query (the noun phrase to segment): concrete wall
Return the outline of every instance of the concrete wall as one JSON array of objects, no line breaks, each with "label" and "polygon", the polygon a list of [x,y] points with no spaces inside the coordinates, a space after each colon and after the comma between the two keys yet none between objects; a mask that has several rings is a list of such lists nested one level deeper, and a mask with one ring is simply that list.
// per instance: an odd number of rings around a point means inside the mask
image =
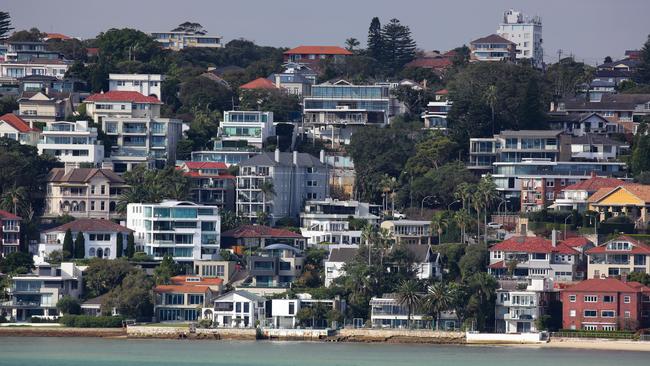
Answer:
[{"label": "concrete wall", "polygon": [[338,340],[343,341],[372,342],[388,342],[411,343],[447,343],[460,344],[465,343],[465,333],[461,332],[424,330],[390,329],[345,328],[338,331]]},{"label": "concrete wall", "polygon": [[468,344],[513,344],[536,343],[546,343],[546,340],[542,340],[542,333],[531,333],[513,334],[491,333],[472,333],[468,332],[466,335],[466,340]]},{"label": "concrete wall", "polygon": [[127,336],[134,338],[184,338],[188,337],[203,338],[226,339],[239,339],[252,340],[256,339],[256,328],[229,328],[207,329],[196,329],[196,334],[190,335],[188,324],[184,324],[176,327],[170,326],[169,327],[163,326],[127,326]]}]

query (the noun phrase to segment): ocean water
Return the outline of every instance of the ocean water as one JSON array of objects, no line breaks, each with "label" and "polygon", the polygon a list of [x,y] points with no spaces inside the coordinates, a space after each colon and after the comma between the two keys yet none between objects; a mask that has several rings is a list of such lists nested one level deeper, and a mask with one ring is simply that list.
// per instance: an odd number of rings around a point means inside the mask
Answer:
[{"label": "ocean water", "polygon": [[130,366],[197,365],[305,366],[384,366],[419,365],[442,366],[506,366],[510,365],[525,366],[605,366],[650,365],[650,353],[644,352],[525,348],[427,345],[373,344],[341,343],[246,341],[135,340],[131,339],[8,337],[7,337],[1,337],[0,342],[0,365],[23,366],[98,366],[107,365]]}]

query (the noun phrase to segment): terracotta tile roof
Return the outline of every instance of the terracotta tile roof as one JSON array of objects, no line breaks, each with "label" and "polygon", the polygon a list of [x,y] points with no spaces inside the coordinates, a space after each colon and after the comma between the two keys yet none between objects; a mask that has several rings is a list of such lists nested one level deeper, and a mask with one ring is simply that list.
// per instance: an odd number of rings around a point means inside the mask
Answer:
[{"label": "terracotta tile roof", "polygon": [[222,162],[200,162],[188,161],[183,164],[188,168],[191,169],[226,169],[228,168],[226,164]]},{"label": "terracotta tile roof", "polygon": [[45,37],[47,40],[52,39],[68,40],[72,38],[70,37],[60,33],[45,33],[46,37]]},{"label": "terracotta tile roof", "polygon": [[582,247],[589,244],[593,244],[591,241],[584,237],[572,237],[565,240],[561,241],[561,243],[572,248],[581,247]]},{"label": "terracotta tile roof", "polygon": [[195,285],[159,285],[154,288],[154,292],[161,293],[200,293],[205,294],[210,290],[209,286]]},{"label": "terracotta tile roof", "polygon": [[637,282],[624,282],[621,280],[613,278],[600,278],[598,279],[589,279],[580,282],[563,290],[563,291],[578,292],[625,292],[629,293],[646,292],[650,291],[650,288]]},{"label": "terracotta tile roof", "polygon": [[71,169],[66,173],[64,168],[53,168],[48,175],[48,182],[67,183],[86,183],[97,174],[102,174],[108,179],[110,183],[116,183],[121,184],[126,183],[124,179],[118,175],[111,169],[87,168],[79,168]]},{"label": "terracotta tile roof", "polygon": [[8,124],[18,131],[22,133],[33,131],[40,131],[37,129],[31,128],[28,123],[19,117],[12,113],[8,113],[0,116],[0,121],[4,122]]},{"label": "terracotta tile roof", "polygon": [[440,95],[445,95],[449,94],[449,93],[448,89],[442,89],[437,91],[433,94]]},{"label": "terracotta tile roof", "polygon": [[[170,281],[171,281],[173,285],[179,285],[200,286],[219,286],[223,284],[223,279],[219,278],[206,278],[198,276],[191,276],[185,275],[183,276],[177,276],[171,277]],[[200,281],[187,281],[188,278],[195,279],[200,279]]]},{"label": "terracotta tile roof", "polygon": [[46,233],[53,232],[64,232],[69,229],[73,232],[119,232],[126,233],[134,231],[132,230],[109,220],[97,219],[78,219],[45,231]]},{"label": "terracotta tile roof", "polygon": [[414,67],[436,69],[445,69],[451,67],[453,63],[449,58],[445,57],[420,57],[406,64],[405,67]]},{"label": "terracotta tile roof", "polygon": [[99,48],[93,47],[89,48],[86,48],[86,51],[88,55],[90,55],[94,56],[99,54]]},{"label": "terracotta tile roof", "polygon": [[22,218],[10,212],[4,210],[0,210],[0,219],[11,220],[21,220]]},{"label": "terracotta tile roof", "polygon": [[504,261],[499,261],[489,265],[488,267],[491,269],[501,269],[506,268],[506,266]]},{"label": "terracotta tile roof", "polygon": [[337,46],[299,46],[284,52],[285,55],[300,54],[332,55],[352,55],[353,53],[344,48]]},{"label": "terracotta tile roof", "polygon": [[260,77],[260,78],[254,80],[240,86],[240,89],[278,89],[276,85],[271,81],[265,78]]},{"label": "terracotta tile roof", "polygon": [[[596,247],[590,249],[586,251],[586,254],[603,254],[607,253],[634,254],[646,254],[650,255],[650,245],[642,241],[633,238],[626,235],[622,235],[603,244]],[[632,250],[611,250],[607,249],[607,245],[612,242],[617,242],[622,241],[628,242],[632,244]]]},{"label": "terracotta tile roof", "polygon": [[496,244],[490,248],[490,251],[517,252],[536,253],[553,253],[573,255],[579,254],[577,251],[559,242],[554,248],[550,240],[540,237],[533,237],[519,236],[517,237],[513,237],[502,242]]},{"label": "terracotta tile roof", "polygon": [[592,177],[590,178],[568,186],[563,189],[565,191],[579,191],[595,192],[602,188],[613,188],[621,185],[630,184],[630,183],[616,178],[604,177],[599,177],[592,173]]},{"label": "terracotta tile roof", "polygon": [[207,178],[211,178],[232,179],[236,179],[236,177],[232,175],[226,174],[202,174],[196,171],[191,171],[182,173],[186,176],[194,178],[202,178],[200,177]]},{"label": "terracotta tile roof", "polygon": [[151,96],[146,96],[138,92],[134,91],[110,91],[103,93],[97,93],[89,96],[85,101],[90,102],[126,102],[141,103],[158,104],[162,104],[158,98]]},{"label": "terracotta tile roof", "polygon": [[470,42],[470,44],[483,43],[488,43],[507,44],[513,44],[514,46],[514,43],[496,34],[491,34],[491,35],[474,40]]},{"label": "terracotta tile roof", "polygon": [[257,225],[243,225],[238,228],[222,232],[221,237],[246,238],[258,238],[262,237],[269,238],[303,238],[303,236],[290,230],[273,228],[267,226]]},{"label": "terracotta tile roof", "polygon": [[646,185],[636,184],[631,183],[627,184],[622,184],[615,187],[603,188],[599,189],[592,195],[588,198],[587,203],[597,203],[606,197],[618,190],[622,189],[637,197],[646,203],[650,203],[650,186]]}]

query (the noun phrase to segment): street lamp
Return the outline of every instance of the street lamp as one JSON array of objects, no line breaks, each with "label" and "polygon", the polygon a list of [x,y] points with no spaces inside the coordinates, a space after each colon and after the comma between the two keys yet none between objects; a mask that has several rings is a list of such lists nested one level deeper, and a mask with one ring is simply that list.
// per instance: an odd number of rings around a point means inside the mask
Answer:
[{"label": "street lamp", "polygon": [[460,201],[461,200],[456,200],[452,202],[448,205],[448,207],[447,211],[450,211],[451,204],[452,205],[455,203],[459,203]]},{"label": "street lamp", "polygon": [[507,200],[503,198],[499,198],[501,199],[501,203],[498,205],[497,210],[497,214],[499,214],[501,205],[505,205],[504,208],[504,215],[507,215]]},{"label": "street lamp", "polygon": [[567,220],[573,216],[573,213],[571,213],[565,218],[564,223],[564,240],[568,239],[567,238]]},{"label": "street lamp", "polygon": [[421,202],[421,205],[420,216],[423,216],[423,208],[424,202],[428,199],[436,197],[434,195],[430,195],[425,197],[424,197]]}]

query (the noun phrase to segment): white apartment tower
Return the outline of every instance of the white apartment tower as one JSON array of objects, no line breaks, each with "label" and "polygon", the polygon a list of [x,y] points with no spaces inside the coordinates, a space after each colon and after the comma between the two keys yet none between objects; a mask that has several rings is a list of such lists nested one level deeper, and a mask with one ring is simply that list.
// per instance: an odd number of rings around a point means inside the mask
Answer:
[{"label": "white apartment tower", "polygon": [[534,67],[542,67],[543,62],[542,33],[542,22],[540,17],[535,16],[531,18],[525,17],[522,12],[511,9],[504,12],[503,20],[497,31],[498,35],[516,44],[516,59],[531,59]]}]

